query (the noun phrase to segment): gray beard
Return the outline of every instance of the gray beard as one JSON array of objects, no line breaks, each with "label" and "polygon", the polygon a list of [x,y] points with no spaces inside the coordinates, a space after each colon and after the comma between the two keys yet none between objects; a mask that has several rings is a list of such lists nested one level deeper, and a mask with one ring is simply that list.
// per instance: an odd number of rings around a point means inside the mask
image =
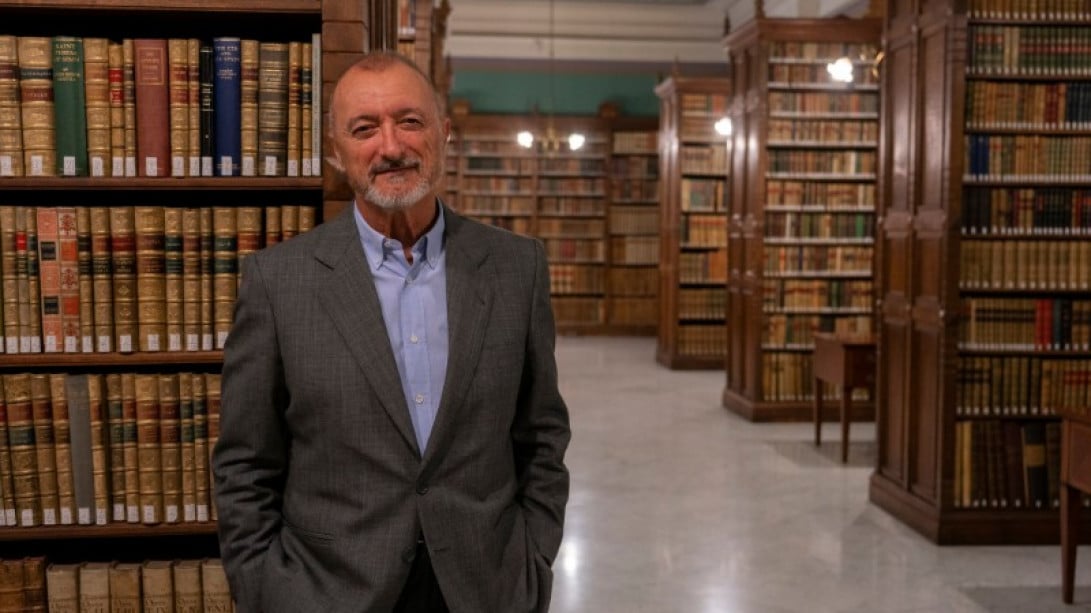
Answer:
[{"label": "gray beard", "polygon": [[383,209],[390,211],[403,211],[409,209],[427,195],[431,190],[431,181],[421,179],[409,192],[392,195],[384,193],[373,184],[368,185],[364,193],[365,200]]}]

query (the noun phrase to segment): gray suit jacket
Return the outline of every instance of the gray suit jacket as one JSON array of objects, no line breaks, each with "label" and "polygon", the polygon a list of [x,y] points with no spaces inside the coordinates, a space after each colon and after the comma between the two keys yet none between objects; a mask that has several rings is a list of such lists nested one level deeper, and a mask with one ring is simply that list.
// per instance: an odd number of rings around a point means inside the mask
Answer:
[{"label": "gray suit jacket", "polygon": [[557,387],[548,269],[542,243],[467,220],[445,209],[447,280],[450,355],[442,397],[426,453],[420,455],[376,294],[351,210],[305,234],[247,258],[223,368],[221,433],[212,458],[222,557],[239,611],[382,612],[391,610],[408,575],[418,535],[423,532],[439,584],[452,613],[547,611],[552,579],[550,568],[560,542],[570,479],[562,460],[570,437],[567,409]]}]

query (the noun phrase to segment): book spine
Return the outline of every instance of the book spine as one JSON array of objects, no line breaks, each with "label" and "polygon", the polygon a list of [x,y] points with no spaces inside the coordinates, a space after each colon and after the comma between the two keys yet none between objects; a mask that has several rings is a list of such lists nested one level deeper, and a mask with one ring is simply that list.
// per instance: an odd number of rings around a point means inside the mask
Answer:
[{"label": "book spine", "polygon": [[192,374],[191,378],[193,401],[193,431],[194,443],[196,518],[200,522],[209,521],[211,483],[210,466],[210,452],[208,442],[208,424],[206,379],[203,373]]},{"label": "book spine", "polygon": [[[240,131],[241,168],[241,176],[257,176],[258,142],[259,43],[255,40],[241,40],[240,47]],[[218,121],[218,129],[223,123]]]},{"label": "book spine", "polygon": [[296,177],[302,174],[301,162],[302,146],[301,142],[302,132],[302,42],[289,42],[288,47],[286,145],[286,174],[290,177]]},{"label": "book spine", "polygon": [[50,613],[80,613],[79,586],[78,580],[80,564],[50,564],[46,570],[47,597]]},{"label": "book spine", "polygon": [[18,37],[18,47],[20,102],[25,175],[30,176],[55,176],[57,167],[52,60],[52,40],[47,37]]},{"label": "book spine", "polygon": [[120,373],[109,373],[105,375],[106,397],[107,437],[109,444],[110,498],[111,520],[115,522],[126,522],[126,470],[124,440],[123,393]]},{"label": "book spine", "polygon": [[171,172],[171,125],[168,52],[166,39],[133,39],[134,55],[136,110],[137,168],[139,176],[154,177],[170,176]]},{"label": "book spine", "polygon": [[122,43],[108,43],[108,85],[110,120],[110,177],[125,177],[125,124],[123,60],[124,56]]},{"label": "book spine", "polygon": [[311,43],[312,57],[311,116],[311,135],[312,141],[311,148],[312,158],[311,162],[312,170],[312,176],[321,176],[322,141],[324,132],[322,123],[323,111],[322,104],[323,100],[322,89],[322,55],[321,34],[313,33]]},{"label": "book spine", "polygon": [[23,559],[24,574],[23,593],[25,609],[26,613],[43,613],[47,610],[46,589],[46,560],[44,556],[34,556]]},{"label": "book spine", "polygon": [[212,112],[206,111],[203,117],[205,122],[211,121],[211,132],[214,144],[214,159],[218,176],[238,176],[241,172],[241,65],[241,41],[237,38],[217,38],[213,40],[212,60],[213,64],[211,93],[212,97]]},{"label": "book spine", "polygon": [[7,425],[9,420],[3,388],[3,377],[0,375],[0,517],[3,525],[13,527],[18,525],[15,501],[12,458],[10,452],[10,442]]},{"label": "book spine", "polygon": [[213,229],[214,235],[212,271],[213,275],[213,329],[216,349],[223,349],[233,320],[234,306],[237,294],[237,209],[233,207],[213,207]]},{"label": "book spine", "polygon": [[163,208],[153,206],[147,207],[139,206],[134,209],[135,224],[137,321],[140,351],[155,352],[166,349],[166,326],[165,221]]},{"label": "book spine", "polygon": [[63,331],[61,307],[61,270],[59,249],[58,212],[56,208],[41,207],[36,210],[39,232],[39,262],[41,285],[40,307],[41,311],[43,350],[48,353],[60,352],[63,348]]},{"label": "book spine", "polygon": [[122,442],[125,470],[124,480],[126,521],[130,523],[141,523],[140,504],[140,490],[141,484],[139,466],[138,431],[136,384],[136,373],[121,373],[122,426]]},{"label": "book spine", "polygon": [[30,378],[31,405],[33,421],[38,482],[39,503],[42,514],[42,524],[49,526],[58,524],[59,507],[55,448],[49,376],[45,374],[35,373]]},{"label": "book spine", "polygon": [[265,207],[265,222],[264,243],[266,247],[276,244],[281,242],[281,210],[279,205],[273,205]]},{"label": "book spine", "polygon": [[15,237],[15,206],[0,206],[0,282],[2,282],[3,326],[4,353],[18,353],[19,323],[20,316],[18,294],[18,282]]},{"label": "book spine", "polygon": [[174,595],[171,566],[171,561],[149,561],[144,563],[141,576],[142,586],[142,595],[143,611],[173,611]]},{"label": "book spine", "polygon": [[112,352],[114,347],[113,268],[111,248],[110,209],[106,207],[89,207],[91,239],[92,281],[93,307],[93,331],[94,349],[99,352]]},{"label": "book spine", "polygon": [[[62,207],[57,210],[59,235],[60,291],[61,317],[63,329],[63,352],[75,353],[80,351],[81,336],[82,293],[84,282],[80,259],[77,209],[70,207]],[[88,277],[85,291],[89,294],[91,290]]]},{"label": "book spine", "polygon": [[20,109],[19,72],[17,52],[17,38],[12,35],[0,35],[0,177],[24,176],[21,114]]},{"label": "book spine", "polygon": [[200,351],[201,321],[201,270],[200,231],[200,210],[193,208],[185,208],[182,213],[182,321],[184,351]]},{"label": "book spine", "polygon": [[193,374],[184,372],[178,374],[179,407],[180,423],[179,427],[182,511],[182,520],[186,522],[193,522],[197,520],[196,509],[196,468],[194,415]]},{"label": "book spine", "polygon": [[122,84],[124,127],[124,176],[129,177],[137,176],[137,135],[136,86],[135,52],[133,39],[122,39]]},{"label": "book spine", "polygon": [[107,427],[107,410],[102,375],[97,373],[87,375],[87,382],[90,424],[92,469],[94,500],[94,521],[96,525],[108,524],[110,513],[109,441]]},{"label": "book spine", "polygon": [[112,122],[109,41],[104,38],[85,38],[83,42],[84,48],[84,56],[87,156],[90,176],[103,177],[112,175],[112,145],[111,138]]},{"label": "book spine", "polygon": [[3,610],[10,612],[23,611],[25,607],[25,600],[23,595],[24,575],[24,565],[22,559],[10,559],[6,560],[0,559],[0,603],[3,603]]},{"label": "book spine", "polygon": [[189,613],[206,611],[202,605],[201,565],[199,560],[179,560],[172,565],[174,596],[174,613]]},{"label": "book spine", "polygon": [[163,522],[163,477],[160,444],[160,407],[158,395],[158,379],[156,375],[137,374],[135,380],[139,482],[141,521],[146,524],[157,524]]},{"label": "book spine", "polygon": [[49,374],[50,395],[52,406],[52,415],[57,481],[59,520],[60,525],[70,525],[75,523],[76,512],[71,451],[71,437],[69,411],[65,381],[65,374]]},{"label": "book spine", "polygon": [[299,234],[299,205],[281,205],[281,240],[286,241]]},{"label": "book spine", "polygon": [[93,524],[94,493],[90,406],[88,379],[87,375],[66,375],[65,384],[68,405],[70,426],[71,460],[73,475],[73,491],[76,508],[76,523],[84,525]]},{"label": "book spine", "polygon": [[261,42],[259,46],[258,107],[258,162],[261,176],[282,176],[286,174],[288,118],[288,91],[289,53],[287,44]]},{"label": "book spine", "polygon": [[142,611],[141,584],[141,575],[142,565],[138,563],[119,563],[111,566],[109,573],[110,608],[105,610],[113,612],[136,613]]},{"label": "book spine", "polygon": [[180,429],[181,425],[179,383],[177,373],[158,376],[160,418],[159,422],[160,432],[160,445],[164,518],[167,523],[178,523],[182,518],[182,471]]},{"label": "book spine", "polygon": [[183,209],[172,207],[164,209],[164,260],[165,282],[165,328],[167,351],[183,351],[184,301],[183,270]]},{"label": "book spine", "polygon": [[237,222],[236,240],[237,258],[236,270],[241,270],[242,261],[249,255],[261,249],[263,220],[261,207],[238,207],[236,216]]},{"label": "book spine", "polygon": [[137,331],[136,298],[137,294],[135,224],[132,207],[110,207],[110,227],[113,280],[113,299],[115,342],[116,351],[127,353],[134,351],[134,339]]},{"label": "book spine", "polygon": [[[206,405],[207,417],[208,439],[208,453],[212,453],[216,444],[220,430],[221,386],[221,375],[217,373],[205,373],[205,380]],[[214,498],[210,498],[210,519],[215,521],[218,517]]]},{"label": "book spine", "polygon": [[79,595],[80,611],[105,612],[110,610],[110,563],[98,562],[88,562],[79,567],[79,584],[78,589]]},{"label": "book spine", "polygon": [[90,353],[94,351],[94,333],[95,329],[94,310],[95,306],[93,268],[91,241],[91,224],[89,207],[75,207],[75,237],[78,284],[78,327],[79,351],[83,353]]},{"label": "book spine", "polygon": [[189,140],[189,88],[188,65],[188,48],[187,39],[168,39],[168,67],[169,127],[169,135],[171,163],[171,176],[182,177],[186,176],[186,165]]},{"label": "book spine", "polygon": [[300,111],[300,151],[301,173],[305,177],[318,176],[318,170],[313,164],[313,112],[312,99],[314,90],[312,85],[313,75],[313,52],[312,43],[306,42],[301,46],[300,87],[299,99]]},{"label": "book spine", "polygon": [[212,350],[214,346],[213,327],[213,304],[214,300],[213,285],[213,215],[212,208],[206,207],[199,210],[200,244],[200,270],[201,280],[200,309],[201,333],[200,346],[203,351]]},{"label": "book spine", "polygon": [[39,496],[35,434],[29,374],[4,375],[3,380],[7,418],[7,427],[15,507],[19,526],[29,527],[41,525],[41,510]]},{"label": "book spine", "polygon": [[314,228],[316,211],[315,207],[308,205],[300,205],[298,211],[298,222],[297,220],[298,233],[302,234]]},{"label": "book spine", "polygon": [[227,579],[221,560],[216,559],[202,560],[201,567],[201,574],[203,603],[203,608],[206,613],[230,613],[234,610]]},{"label": "book spine", "polygon": [[52,55],[54,102],[54,117],[56,152],[56,174],[66,176],[84,176],[88,175],[87,154],[87,133],[83,42],[79,37],[57,36],[52,39]]},{"label": "book spine", "polygon": [[215,132],[214,134],[215,116],[214,91],[215,73],[214,46],[202,45],[199,50],[198,100],[199,104],[199,128],[200,148],[199,148],[201,176],[214,176]]},{"label": "book spine", "polygon": [[188,137],[186,150],[187,158],[187,175],[194,177],[202,176],[201,167],[201,148],[200,87],[200,41],[196,39],[186,39],[186,51],[187,85]]}]

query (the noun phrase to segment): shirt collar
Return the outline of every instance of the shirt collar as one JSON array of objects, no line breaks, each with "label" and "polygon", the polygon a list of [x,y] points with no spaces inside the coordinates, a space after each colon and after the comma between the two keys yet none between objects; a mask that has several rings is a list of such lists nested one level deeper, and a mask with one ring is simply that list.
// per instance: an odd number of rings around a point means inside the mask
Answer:
[{"label": "shirt collar", "polygon": [[[398,241],[388,238],[370,226],[363,217],[354,201],[352,205],[354,217],[368,263],[373,272],[377,271],[384,262],[388,251],[386,245],[397,245]],[[425,262],[433,269],[437,267],[444,248],[445,217],[443,208],[437,199],[436,204],[437,216],[432,226],[426,234],[419,239],[412,249],[418,256],[423,249]]]}]

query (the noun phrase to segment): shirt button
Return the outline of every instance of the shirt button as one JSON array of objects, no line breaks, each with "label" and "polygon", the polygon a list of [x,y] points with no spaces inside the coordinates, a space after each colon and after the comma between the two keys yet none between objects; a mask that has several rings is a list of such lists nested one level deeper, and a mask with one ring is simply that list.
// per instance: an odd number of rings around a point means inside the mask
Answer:
[{"label": "shirt button", "polygon": [[410,341],[415,344],[418,343],[419,339],[417,335],[416,336],[415,334],[410,336]]},{"label": "shirt button", "polygon": [[417,394],[415,397],[415,401],[418,405],[423,403],[424,401],[424,395],[422,394]]}]

